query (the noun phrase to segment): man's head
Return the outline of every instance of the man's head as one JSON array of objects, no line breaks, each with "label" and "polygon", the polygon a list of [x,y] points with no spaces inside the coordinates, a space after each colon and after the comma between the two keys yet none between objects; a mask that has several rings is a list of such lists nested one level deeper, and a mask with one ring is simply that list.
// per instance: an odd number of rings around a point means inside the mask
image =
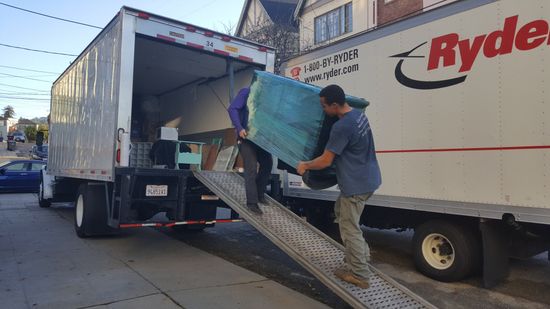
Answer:
[{"label": "man's head", "polygon": [[345,102],[345,94],[342,88],[337,85],[329,85],[322,89],[319,95],[320,97],[320,102],[323,109],[326,114],[330,116],[337,116],[341,108],[345,107],[346,103]]}]

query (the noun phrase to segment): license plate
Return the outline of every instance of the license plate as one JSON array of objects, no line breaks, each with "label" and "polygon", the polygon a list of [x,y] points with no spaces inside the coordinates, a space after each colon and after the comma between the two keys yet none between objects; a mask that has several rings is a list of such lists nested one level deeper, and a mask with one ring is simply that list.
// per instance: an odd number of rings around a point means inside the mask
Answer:
[{"label": "license plate", "polygon": [[166,185],[146,185],[146,193],[145,195],[149,197],[150,196],[167,196],[168,194],[168,186]]}]

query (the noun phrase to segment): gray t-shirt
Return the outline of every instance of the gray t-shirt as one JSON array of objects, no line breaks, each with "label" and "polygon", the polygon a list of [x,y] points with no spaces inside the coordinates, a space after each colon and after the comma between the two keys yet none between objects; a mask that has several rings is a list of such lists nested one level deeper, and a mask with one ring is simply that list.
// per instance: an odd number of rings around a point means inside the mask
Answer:
[{"label": "gray t-shirt", "polygon": [[357,109],[353,109],[347,113],[334,124],[331,130],[329,139],[325,148],[330,151],[336,154],[335,162],[338,184],[343,195],[348,196],[370,193],[378,189],[381,183],[381,175],[376,156],[374,141],[368,119],[364,113]]}]

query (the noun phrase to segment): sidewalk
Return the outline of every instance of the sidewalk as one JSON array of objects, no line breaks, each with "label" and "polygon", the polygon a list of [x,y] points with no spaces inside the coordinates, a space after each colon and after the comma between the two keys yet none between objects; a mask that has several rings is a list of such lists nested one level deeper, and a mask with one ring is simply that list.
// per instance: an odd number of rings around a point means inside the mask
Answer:
[{"label": "sidewalk", "polygon": [[4,161],[16,159],[25,159],[25,157],[18,156],[18,153],[22,154],[27,154],[32,147],[33,144],[25,143],[17,143],[16,146],[16,151],[8,151],[7,148],[7,143],[5,139],[3,142],[0,142],[0,163]]},{"label": "sidewalk", "polygon": [[54,206],[50,209],[39,209],[33,194],[2,194],[0,200],[0,308],[11,308],[200,308],[328,308],[322,304],[266,278],[148,228],[126,231],[119,236],[94,239],[80,239],[74,233],[72,219],[73,208],[69,206]]}]

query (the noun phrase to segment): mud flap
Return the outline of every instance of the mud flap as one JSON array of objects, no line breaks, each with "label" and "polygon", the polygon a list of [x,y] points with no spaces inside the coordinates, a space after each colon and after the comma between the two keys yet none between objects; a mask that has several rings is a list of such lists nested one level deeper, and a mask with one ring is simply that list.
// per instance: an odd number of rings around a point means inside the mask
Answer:
[{"label": "mud flap", "polygon": [[509,261],[507,243],[507,234],[499,221],[483,220],[480,223],[480,228],[482,236],[483,260],[483,284],[485,288],[492,288],[509,276]]}]

